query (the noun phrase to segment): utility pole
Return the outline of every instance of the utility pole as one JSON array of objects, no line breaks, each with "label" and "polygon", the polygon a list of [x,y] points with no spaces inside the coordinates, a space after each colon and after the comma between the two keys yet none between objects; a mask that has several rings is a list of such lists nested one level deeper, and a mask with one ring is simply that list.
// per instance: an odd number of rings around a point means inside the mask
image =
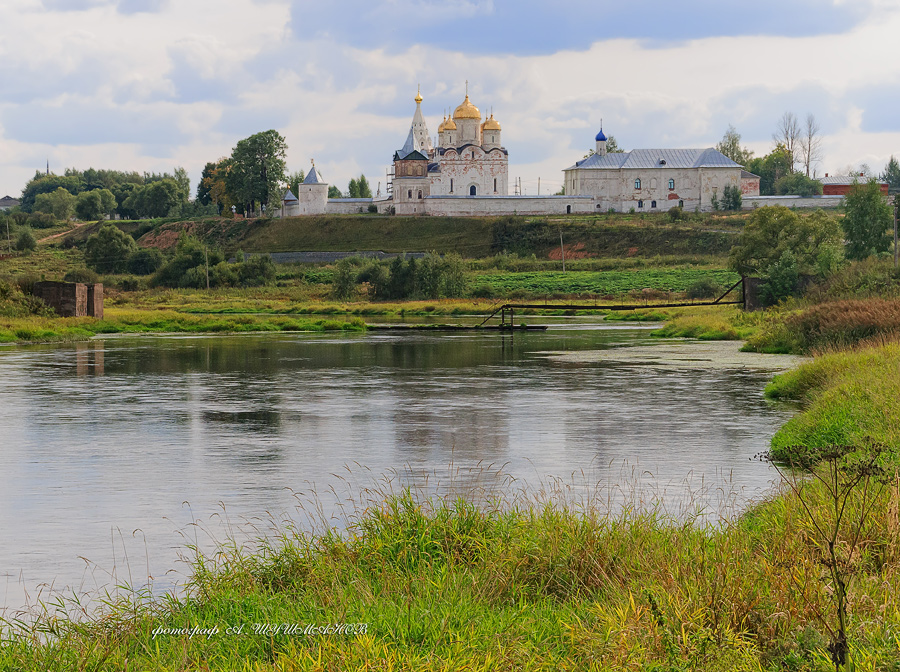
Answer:
[{"label": "utility pole", "polygon": [[896,194],[894,198],[893,226],[894,240],[894,268],[898,268],[898,259],[900,259],[900,249],[898,249],[898,220],[897,211],[900,206],[900,194]]},{"label": "utility pole", "polygon": [[539,176],[538,179],[538,189],[537,194],[540,195],[540,182],[541,178]]},{"label": "utility pole", "polygon": [[562,271],[565,272],[565,257],[563,239],[561,227],[559,228],[560,240],[560,244],[562,263]]}]

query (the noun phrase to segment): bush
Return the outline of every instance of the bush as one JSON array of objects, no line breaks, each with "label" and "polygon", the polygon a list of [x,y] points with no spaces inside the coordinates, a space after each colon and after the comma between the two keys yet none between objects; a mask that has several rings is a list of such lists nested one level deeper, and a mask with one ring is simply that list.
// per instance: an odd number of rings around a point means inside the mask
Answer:
[{"label": "bush", "polygon": [[30,229],[24,229],[19,234],[16,240],[15,247],[16,250],[24,252],[31,252],[36,248],[37,243]]},{"label": "bush", "polygon": [[63,279],[64,282],[93,284],[100,282],[100,276],[95,272],[86,268],[79,268],[68,271],[65,275]]},{"label": "bush", "polygon": [[112,224],[104,224],[97,233],[88,238],[85,247],[85,261],[88,266],[99,273],[118,273],[125,272],[130,258],[137,249],[137,245],[132,237],[122,231]]},{"label": "bush", "polygon": [[162,265],[164,260],[162,252],[156,248],[143,248],[134,252],[129,258],[127,264],[127,272],[137,275],[149,275],[157,271]]},{"label": "bush", "polygon": [[711,278],[701,278],[688,287],[686,291],[686,295],[688,299],[696,299],[717,298],[723,293],[724,289],[718,282]]},{"label": "bush", "polygon": [[723,191],[722,209],[728,211],[739,211],[742,207],[742,194],[740,188],[734,185],[726,185]]},{"label": "bush", "polygon": [[33,212],[28,217],[28,225],[33,228],[42,229],[51,228],[57,225],[57,220],[52,214],[41,212]]},{"label": "bush", "polygon": [[373,203],[368,206],[368,212],[374,214],[378,212],[377,206]]},{"label": "bush", "polygon": [[[174,257],[160,268],[153,277],[152,284],[156,286],[181,287],[206,287],[206,271],[207,265],[212,268],[224,260],[224,256],[219,250],[206,248],[202,242],[195,238],[187,235],[182,235],[179,240]],[[188,273],[197,267],[201,271]],[[202,283],[197,279],[202,271]],[[212,276],[210,282],[212,287]]]},{"label": "bush", "polygon": [[683,209],[681,206],[676,206],[667,210],[667,215],[670,222],[676,222],[683,221],[685,217]]},{"label": "bush", "polygon": [[274,281],[276,274],[276,270],[275,265],[268,253],[263,255],[255,255],[246,260],[239,265],[237,270],[240,283],[245,286],[256,286],[268,284]]},{"label": "bush", "polygon": [[774,305],[795,294],[798,288],[799,276],[796,259],[791,250],[785,250],[779,260],[769,267],[764,277],[764,281],[760,287],[760,298],[763,305],[768,306]]},{"label": "bush", "polygon": [[807,197],[822,194],[823,190],[822,184],[817,180],[811,179],[802,173],[796,172],[784,176],[775,181],[774,186],[776,195],[798,195],[802,197]]}]

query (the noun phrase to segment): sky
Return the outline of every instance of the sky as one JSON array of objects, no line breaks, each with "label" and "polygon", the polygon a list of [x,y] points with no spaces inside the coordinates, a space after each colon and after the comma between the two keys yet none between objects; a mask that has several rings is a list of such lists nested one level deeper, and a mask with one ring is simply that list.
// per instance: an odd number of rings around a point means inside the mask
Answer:
[{"label": "sky", "polygon": [[393,153],[406,139],[420,86],[428,128],[434,136],[445,110],[456,108],[468,90],[473,103],[499,120],[510,163],[510,181],[521,178],[525,193],[550,193],[562,185],[562,171],[592,148],[600,126],[624,148],[715,146],[731,123],[757,156],[770,152],[778,120],[788,110],[802,120],[812,112],[821,126],[824,155],[815,172],[836,174],[864,163],[880,173],[892,154],[900,157],[900,61],[895,50],[900,30],[900,0],[567,0],[563,3],[530,0],[25,0],[0,0],[0,195],[17,196],[37,169],[98,168],[159,172],[183,165],[195,186],[205,163],[229,155],[239,139],[273,128],[286,137],[288,170],[306,170],[313,158],[326,181],[346,190],[349,179],[364,173],[374,188],[382,184]]}]

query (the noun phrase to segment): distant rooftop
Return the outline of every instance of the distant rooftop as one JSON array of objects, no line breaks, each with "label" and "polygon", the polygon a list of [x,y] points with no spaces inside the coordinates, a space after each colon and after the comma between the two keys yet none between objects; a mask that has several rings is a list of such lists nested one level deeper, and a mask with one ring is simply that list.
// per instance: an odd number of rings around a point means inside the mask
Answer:
[{"label": "distant rooftop", "polygon": [[615,170],[620,169],[674,169],[714,167],[719,168],[740,168],[741,166],[713,148],[703,149],[636,149],[629,152],[600,155],[596,153],[568,168],[603,169]]}]

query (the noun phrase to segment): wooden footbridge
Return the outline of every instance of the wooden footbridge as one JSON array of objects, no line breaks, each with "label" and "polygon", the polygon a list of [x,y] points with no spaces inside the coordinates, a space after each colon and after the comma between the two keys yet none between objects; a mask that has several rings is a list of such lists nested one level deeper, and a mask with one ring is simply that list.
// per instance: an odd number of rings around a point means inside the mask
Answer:
[{"label": "wooden footbridge", "polygon": [[[505,303],[495,309],[479,326],[484,327],[488,321],[500,314],[501,318],[499,329],[515,330],[515,310],[563,310],[569,312],[605,310],[610,311],[618,311],[659,308],[696,307],[730,305],[742,305],[745,309],[753,306],[748,306],[748,300],[751,296],[755,296],[755,278],[743,278],[735,283],[714,301],[642,304],[565,303]],[[743,286],[742,298],[738,300],[725,300],[738,286]]]}]

